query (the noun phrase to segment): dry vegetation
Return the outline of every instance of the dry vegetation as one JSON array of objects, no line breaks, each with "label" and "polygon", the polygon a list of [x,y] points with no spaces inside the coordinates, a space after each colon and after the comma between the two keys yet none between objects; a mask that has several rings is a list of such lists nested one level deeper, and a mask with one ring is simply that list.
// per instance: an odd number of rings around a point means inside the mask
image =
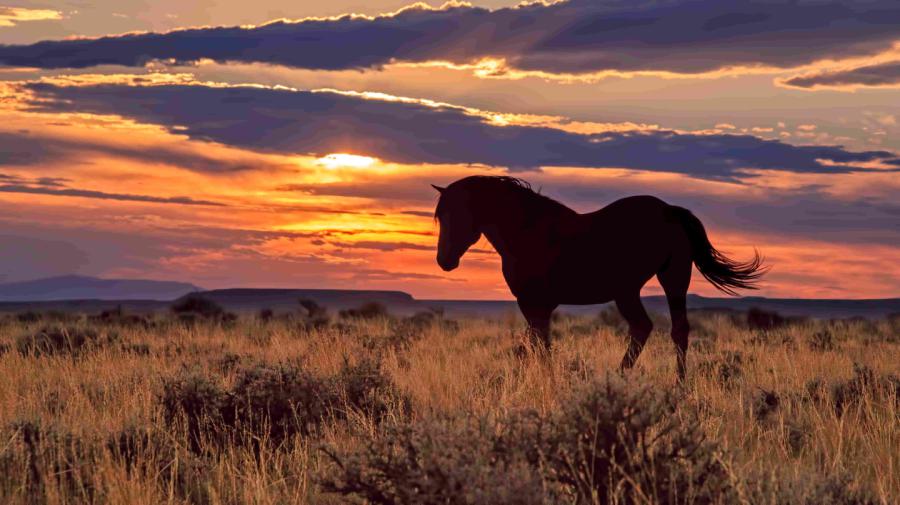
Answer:
[{"label": "dry vegetation", "polygon": [[519,351],[523,325],[513,314],[505,320],[447,320],[431,312],[408,318],[390,317],[376,304],[330,318],[323,309],[307,302],[295,313],[235,317],[209,304],[191,303],[172,314],[144,317],[111,312],[91,317],[44,314],[7,315],[0,326],[0,503],[365,503],[428,504],[649,503],[848,504],[900,503],[900,321],[791,321],[769,315],[694,314],[688,385],[674,385],[674,353],[661,318],[636,370],[623,379],[612,373],[625,349],[621,323],[612,311],[593,318],[557,318],[553,356],[548,364]]}]

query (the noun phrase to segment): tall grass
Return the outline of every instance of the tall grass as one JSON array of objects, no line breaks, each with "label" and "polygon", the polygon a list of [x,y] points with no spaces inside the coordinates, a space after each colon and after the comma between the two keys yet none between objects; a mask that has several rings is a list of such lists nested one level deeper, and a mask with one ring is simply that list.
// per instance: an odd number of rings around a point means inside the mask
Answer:
[{"label": "tall grass", "polygon": [[0,325],[0,503],[269,503],[576,503],[900,503],[900,332],[895,321],[791,321],[766,329],[751,328],[732,315],[695,315],[687,385],[675,386],[674,351],[661,318],[635,370],[623,380],[612,374],[625,348],[622,327],[608,314],[594,318],[557,317],[552,357],[547,361],[519,352],[524,326],[518,318],[445,320],[438,314],[402,319],[380,314],[312,324],[300,317],[180,320],[169,314],[131,324],[121,318],[77,318],[51,327],[39,318],[6,317]]}]

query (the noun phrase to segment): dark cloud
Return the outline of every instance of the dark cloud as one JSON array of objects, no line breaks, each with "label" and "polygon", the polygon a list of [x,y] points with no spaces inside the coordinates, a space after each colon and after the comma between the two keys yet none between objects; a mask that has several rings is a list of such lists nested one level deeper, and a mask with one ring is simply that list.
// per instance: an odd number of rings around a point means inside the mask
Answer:
[{"label": "dark cloud", "polygon": [[894,61],[844,70],[828,71],[814,74],[791,77],[781,82],[788,86],[802,88],[829,87],[875,87],[900,85],[900,62]]},{"label": "dark cloud", "polygon": [[470,6],[451,6],[438,10],[416,7],[378,18],[349,17],[278,22],[251,28],[218,27],[62,41],[47,41],[27,46],[0,46],[0,61],[6,65],[45,68],[79,68],[108,64],[142,66],[153,59],[187,62],[210,59],[221,62],[258,62],[312,69],[350,69],[375,68],[395,61],[418,62],[433,60],[468,63],[484,58],[505,58],[513,68],[554,73],[585,73],[608,70],[631,71],[645,70],[696,73],[739,65],[791,67],[821,59],[873,53],[889,48],[900,32],[900,4],[894,0],[836,0],[819,2],[732,0],[676,0],[663,2],[651,0],[572,0],[545,5],[540,3],[493,10]]},{"label": "dark cloud", "polygon": [[226,206],[218,202],[202,200],[197,200],[190,197],[181,196],[173,197],[160,197],[144,195],[115,193],[71,188],[55,188],[43,186],[34,186],[8,184],[0,186],[0,192],[11,193],[42,194],[46,195],[76,197],[111,200],[174,204],[210,206]]},{"label": "dark cloud", "polygon": [[0,132],[0,166],[12,166],[25,167],[60,161],[73,162],[79,155],[90,154],[98,154],[135,160],[145,164],[156,164],[167,165],[193,171],[209,173],[235,172],[265,168],[284,168],[278,165],[255,159],[250,161],[223,159],[167,146],[156,145],[151,147],[121,145],[91,141],[83,139],[76,140],[35,134],[28,132]]},{"label": "dark cloud", "polygon": [[195,199],[183,196],[171,197],[160,197],[144,195],[113,193],[67,187],[68,178],[40,177],[32,179],[14,175],[0,173],[0,193],[17,193],[50,195],[126,201],[133,201],[151,203],[164,203],[188,205],[225,206],[221,203]]},{"label": "dark cloud", "polygon": [[161,85],[141,86],[118,84],[83,86],[62,86],[46,83],[32,83],[26,85],[38,98],[31,104],[34,110],[48,112],[85,112],[122,115],[141,122],[158,124],[194,139],[283,154],[323,155],[338,152],[354,152],[398,163],[473,164],[508,167],[513,170],[530,169],[543,166],[616,167],[682,173],[704,178],[741,178],[743,169],[771,169],[816,173],[832,173],[865,170],[853,165],[897,156],[885,151],[852,152],[837,146],[797,146],[747,135],[682,134],[669,131],[638,131],[579,134],[548,127],[520,126],[499,126],[457,107],[371,99],[334,92],[191,85]]}]

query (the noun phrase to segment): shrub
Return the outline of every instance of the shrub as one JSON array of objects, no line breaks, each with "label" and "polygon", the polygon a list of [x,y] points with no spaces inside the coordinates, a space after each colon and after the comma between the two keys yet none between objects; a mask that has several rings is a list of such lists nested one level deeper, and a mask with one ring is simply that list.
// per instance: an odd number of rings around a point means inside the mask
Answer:
[{"label": "shrub", "polygon": [[893,401],[900,405],[900,378],[892,374],[884,375],[877,375],[872,369],[854,362],[853,369],[853,377],[847,380],[839,381],[826,386],[821,380],[815,380],[807,383],[807,392],[812,399],[819,401],[829,399],[833,405],[836,414],[840,416],[855,405],[859,405],[867,395]]},{"label": "shrub", "polygon": [[171,310],[176,314],[193,313],[208,319],[217,317],[224,313],[224,309],[217,303],[201,296],[191,294],[177,301],[171,306]]},{"label": "shrub", "polygon": [[790,475],[773,475],[769,477],[752,474],[746,477],[749,490],[748,503],[765,503],[775,505],[873,505],[885,503],[867,491],[853,486],[852,480],[848,475],[839,473],[822,474],[812,473],[807,473],[798,477]]},{"label": "shrub", "polygon": [[723,384],[729,385],[738,379],[743,375],[743,367],[745,359],[742,353],[731,351],[723,351],[718,357],[706,359],[698,363],[697,368],[699,372],[710,377]]},{"label": "shrub", "polygon": [[41,321],[43,317],[41,313],[29,310],[29,311],[20,312],[16,314],[16,320],[21,323],[33,323]]},{"label": "shrub", "polygon": [[390,377],[385,374],[379,362],[372,359],[364,359],[355,365],[345,362],[338,374],[334,377],[333,382],[337,391],[342,394],[347,406],[363,413],[377,422],[383,421],[391,411],[392,406],[397,406],[400,412],[404,413],[410,410],[409,399],[402,394],[396,387]]},{"label": "shrub", "polygon": [[382,304],[378,302],[367,302],[357,308],[344,309],[339,312],[339,316],[342,318],[359,319],[370,319],[387,318],[389,315],[387,308]]},{"label": "shrub", "polygon": [[747,312],[746,317],[746,322],[749,329],[754,330],[761,330],[766,331],[785,326],[788,320],[776,311],[769,311],[755,307],[751,307]]},{"label": "shrub", "polygon": [[392,426],[379,437],[368,441],[363,448],[344,453],[325,447],[338,469],[321,480],[325,490],[348,496],[357,495],[372,503],[558,503],[695,503],[728,502],[733,491],[715,445],[705,441],[696,419],[674,416],[675,397],[646,385],[630,386],[621,379],[610,376],[573,394],[560,412],[541,416],[531,412],[511,414],[494,421],[487,418],[442,419],[408,422]]},{"label": "shrub", "polygon": [[268,308],[264,308],[259,311],[257,315],[257,319],[264,323],[268,323],[274,318],[274,314],[273,310]]},{"label": "shrub", "polygon": [[780,402],[780,397],[773,391],[766,390],[760,388],[752,398],[752,411],[755,418],[759,421],[763,421],[768,418],[769,415],[773,413],[779,408]]},{"label": "shrub", "polygon": [[130,426],[113,434],[107,439],[106,446],[113,458],[124,463],[128,477],[155,480],[164,491],[173,490],[178,497],[190,503],[212,503],[212,498],[203,482],[208,479],[208,470],[206,462],[180,447],[171,435],[159,431],[152,427]]},{"label": "shrub", "polygon": [[240,370],[235,384],[228,396],[228,402],[222,413],[227,426],[240,429],[245,435],[258,438],[265,438],[279,444],[296,434],[310,435],[329,415],[330,410],[336,402],[336,394],[330,383],[296,366],[280,364],[275,366],[267,365],[258,365]]},{"label": "shrub", "polygon": [[627,331],[628,326],[627,323],[616,308],[612,306],[608,306],[598,313],[596,320],[599,324],[599,325],[607,327],[619,333]]},{"label": "shrub", "polygon": [[330,322],[330,317],[326,307],[321,306],[313,300],[303,299],[299,302],[305,313],[303,316],[303,324],[306,330],[326,328]]},{"label": "shrub", "polygon": [[835,339],[832,331],[827,327],[822,330],[814,332],[808,339],[807,343],[810,349],[814,351],[822,352],[834,350],[836,347]]},{"label": "shrub", "polygon": [[398,404],[402,412],[408,403],[376,362],[364,361],[356,365],[346,364],[336,376],[317,376],[295,364],[258,364],[237,368],[234,385],[227,389],[217,380],[197,371],[185,371],[164,381],[160,399],[167,422],[171,425],[183,420],[188,431],[192,447],[198,451],[207,443],[259,444],[264,440],[280,445],[296,435],[313,435],[326,419],[345,420],[351,411],[363,413],[377,423],[386,418],[393,405]]},{"label": "shrub", "polygon": [[99,314],[88,316],[87,321],[94,324],[107,325],[135,328],[142,328],[146,329],[152,327],[153,323],[150,317],[146,315],[128,314],[124,312],[120,306],[115,309],[101,311]]},{"label": "shrub", "polygon": [[175,302],[171,307],[172,312],[175,314],[179,322],[188,326],[192,326],[200,321],[204,321],[217,323],[225,325],[233,325],[239,317],[235,314],[230,312],[226,312],[219,304],[213,301],[196,294],[191,294]]},{"label": "shrub", "polygon": [[545,451],[554,478],[572,487],[581,502],[618,503],[634,503],[646,500],[652,503],[687,503],[722,501],[723,496],[731,491],[725,470],[718,461],[716,445],[706,441],[697,419],[690,417],[681,418],[675,415],[675,398],[670,393],[653,389],[650,385],[630,385],[620,378],[608,376],[605,381],[598,382],[577,393],[574,400],[564,406],[562,412],[551,422],[552,430],[546,438],[549,446]]},{"label": "shrub", "polygon": [[23,493],[27,503],[46,503],[54,496],[63,496],[74,502],[93,503],[99,499],[99,491],[95,484],[97,480],[96,470],[100,455],[96,447],[73,435],[59,430],[38,420],[24,420],[11,423],[2,430],[5,444],[0,464],[0,475],[7,476],[19,475],[22,482],[12,482],[2,479],[6,485],[13,484],[18,487],[10,492]]},{"label": "shrub", "polygon": [[346,496],[359,496],[371,504],[382,505],[478,504],[523,505],[554,503],[553,490],[544,485],[544,480],[520,446],[522,440],[513,433],[498,433],[487,423],[477,421],[429,420],[411,424],[391,425],[378,437],[366,440],[362,448],[350,453],[339,453],[329,448],[323,448],[338,468],[319,481],[325,491]]},{"label": "shrub", "polygon": [[118,335],[114,333],[103,334],[91,328],[75,326],[45,326],[34,332],[29,332],[18,337],[16,341],[16,348],[21,354],[50,355],[68,354],[74,356],[79,356],[91,350],[110,345],[118,341]]},{"label": "shrub", "polygon": [[219,382],[198,371],[183,371],[177,375],[164,380],[159,400],[163,410],[164,417],[169,424],[173,425],[183,420],[191,447],[196,450],[202,449],[209,435],[215,436],[223,426],[223,411],[229,403],[228,393]]}]

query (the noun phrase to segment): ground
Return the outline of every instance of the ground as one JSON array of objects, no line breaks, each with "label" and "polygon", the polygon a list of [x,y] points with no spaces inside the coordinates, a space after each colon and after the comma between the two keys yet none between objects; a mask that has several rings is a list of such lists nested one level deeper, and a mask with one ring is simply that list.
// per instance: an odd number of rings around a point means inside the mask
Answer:
[{"label": "ground", "polygon": [[676,385],[674,349],[661,316],[636,369],[622,377],[614,373],[625,348],[624,331],[614,312],[591,317],[557,317],[549,362],[521,349],[524,324],[515,313],[503,320],[447,319],[431,312],[411,318],[392,317],[374,308],[341,316],[300,309],[294,314],[242,314],[236,318],[216,310],[142,317],[113,313],[94,318],[57,314],[9,314],[0,326],[0,499],[4,503],[345,503],[558,503],[900,503],[900,326],[898,318],[876,321],[778,321],[774,328],[749,327],[743,314],[694,314],[687,383]]}]

